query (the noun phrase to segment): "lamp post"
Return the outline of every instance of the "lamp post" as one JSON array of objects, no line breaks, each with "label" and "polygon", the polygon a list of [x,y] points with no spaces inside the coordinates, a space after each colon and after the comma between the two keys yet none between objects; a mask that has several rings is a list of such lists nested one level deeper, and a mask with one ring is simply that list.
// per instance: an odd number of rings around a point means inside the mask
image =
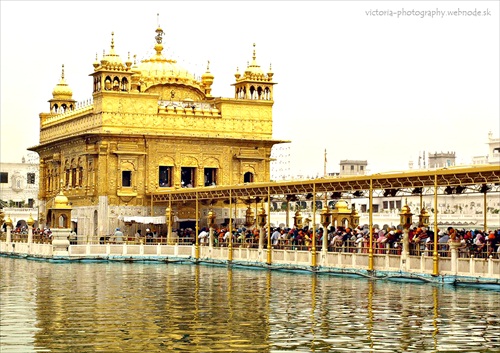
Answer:
[{"label": "lamp post", "polygon": [[[254,213],[252,209],[250,204],[249,204],[245,214],[245,223],[244,223],[247,228],[249,228],[253,226],[255,222],[255,218]],[[241,244],[242,248],[245,241],[245,233],[242,234]]]},{"label": "lamp post", "polygon": [[33,242],[33,226],[35,222],[31,214],[30,215],[26,222],[28,226],[28,241],[27,239],[28,244],[34,243]]},{"label": "lamp post", "polygon": [[212,209],[210,209],[207,215],[207,220],[209,227],[209,249],[212,250],[213,248],[213,228],[215,224],[216,215],[215,214]]},{"label": "lamp post", "polygon": [[8,243],[12,242],[11,235],[11,231],[13,223],[10,217],[11,216],[7,216],[7,219],[5,220],[6,228],[7,228],[6,243]]},{"label": "lamp post", "polygon": [[[3,208],[0,208],[0,227],[1,227],[3,226],[4,222],[5,212],[4,214]],[[0,236],[3,232],[3,229],[1,228],[0,229]]]},{"label": "lamp post", "polygon": [[300,210],[298,210],[295,212],[294,221],[294,225],[296,229],[302,228],[303,225],[302,220],[303,218],[300,212]]},{"label": "lamp post", "polygon": [[[263,242],[264,228],[267,222],[267,215],[264,208],[262,202],[261,204],[261,208],[257,216],[257,223],[260,228],[259,245],[259,250],[260,252],[263,248]],[[270,235],[268,234],[268,263],[269,265],[271,260],[270,257]]]},{"label": "lamp post", "polygon": [[426,209],[424,208],[422,208],[420,213],[419,216],[419,227],[429,227],[430,221],[430,215]]},{"label": "lamp post", "polygon": [[[165,213],[165,217],[167,228],[167,244],[171,245],[172,243],[172,213],[171,208],[169,205],[166,209]],[[141,241],[142,243],[142,238]]]},{"label": "lamp post", "polygon": [[245,214],[245,226],[250,228],[251,227],[253,226],[255,221],[254,217],[254,213],[252,209],[251,210],[251,205],[248,205],[248,207]]},{"label": "lamp post", "polygon": [[327,228],[330,223],[331,223],[332,219],[332,214],[329,208],[328,208],[326,192],[325,194],[325,198],[323,207],[320,215],[321,219],[321,223],[323,226],[322,250],[324,256],[326,256],[328,245],[327,240],[328,242],[328,233]]},{"label": "lamp post", "polygon": [[409,228],[411,227],[413,214],[411,212],[410,208],[407,204],[407,198],[404,205],[400,213],[400,223],[403,228],[403,245],[402,254],[401,258],[403,267],[405,270],[408,268],[409,246]]}]

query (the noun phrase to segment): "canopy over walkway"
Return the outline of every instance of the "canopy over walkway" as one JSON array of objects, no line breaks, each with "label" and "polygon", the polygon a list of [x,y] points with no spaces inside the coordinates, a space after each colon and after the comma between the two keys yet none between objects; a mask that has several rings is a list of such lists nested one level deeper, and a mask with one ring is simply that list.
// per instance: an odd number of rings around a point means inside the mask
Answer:
[{"label": "canopy over walkway", "polygon": [[227,186],[218,186],[198,188],[186,188],[152,193],[152,202],[177,201],[211,200],[215,201],[221,199],[259,197],[285,198],[291,195],[302,195],[331,193],[331,198],[354,197],[368,197],[371,192],[371,197],[378,197],[437,194],[442,195],[479,193],[500,192],[500,165],[477,165],[477,166],[455,167],[427,170],[416,170],[401,172],[380,173],[360,176],[332,177],[327,177],[315,179],[280,182],[256,183],[250,183]]}]

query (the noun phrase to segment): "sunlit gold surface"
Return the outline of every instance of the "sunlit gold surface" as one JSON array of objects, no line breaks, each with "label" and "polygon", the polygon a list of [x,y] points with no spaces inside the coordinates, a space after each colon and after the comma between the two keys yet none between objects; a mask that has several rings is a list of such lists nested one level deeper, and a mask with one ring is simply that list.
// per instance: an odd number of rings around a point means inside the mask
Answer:
[{"label": "sunlit gold surface", "polygon": [[[147,205],[152,193],[181,188],[180,167],[191,167],[196,169],[194,185],[204,185],[203,168],[217,168],[216,185],[242,184],[245,173],[252,173],[254,182],[268,181],[270,177],[270,156],[272,146],[280,141],[272,140],[272,96],[232,98],[212,97],[210,88],[214,78],[208,68],[199,81],[174,61],[163,56],[162,32],[156,37],[155,54],[141,63],[123,62],[114,47],[114,39],[111,40],[111,49],[95,62],[92,75],[95,87],[89,86],[93,101],[73,108],[72,91],[64,80],[64,74],[54,90],[54,101],[50,107],[66,105],[68,110],[40,114],[40,143],[31,149],[40,154],[40,200],[48,200],[58,194],[57,180],[66,173],[70,182],[65,182],[68,197],[75,206],[95,205],[99,196],[107,196],[111,205]],[[258,74],[255,70],[257,66],[254,50],[253,60],[249,66],[249,73],[240,78],[235,85],[235,91],[240,88],[272,90],[274,84],[268,74]],[[171,187],[163,188],[158,184],[158,166],[169,166],[173,167]],[[128,188],[121,185],[122,170],[132,171],[132,185]]]}]

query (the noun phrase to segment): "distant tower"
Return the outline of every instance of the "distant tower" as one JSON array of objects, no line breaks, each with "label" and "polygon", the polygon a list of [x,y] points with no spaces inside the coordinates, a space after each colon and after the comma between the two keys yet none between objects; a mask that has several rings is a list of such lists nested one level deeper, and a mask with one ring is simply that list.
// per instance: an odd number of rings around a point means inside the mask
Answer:
[{"label": "distant tower", "polygon": [[340,163],[340,174],[341,176],[348,175],[364,175],[366,174],[367,164],[368,164],[366,160],[341,160]]},{"label": "distant tower", "polygon": [[442,168],[446,167],[455,166],[455,162],[456,158],[455,156],[455,152],[448,152],[444,153],[442,152],[438,153],[436,151],[433,155],[431,152],[428,156],[429,160],[429,168]]}]

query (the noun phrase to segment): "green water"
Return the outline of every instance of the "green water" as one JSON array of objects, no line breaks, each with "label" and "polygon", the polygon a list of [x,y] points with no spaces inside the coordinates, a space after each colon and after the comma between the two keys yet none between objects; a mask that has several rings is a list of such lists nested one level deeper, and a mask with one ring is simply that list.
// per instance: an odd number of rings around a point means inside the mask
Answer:
[{"label": "green water", "polygon": [[302,273],[301,274],[198,265],[139,263],[57,263],[0,257],[0,352],[316,352],[500,352],[500,292],[424,284],[392,282]]}]

